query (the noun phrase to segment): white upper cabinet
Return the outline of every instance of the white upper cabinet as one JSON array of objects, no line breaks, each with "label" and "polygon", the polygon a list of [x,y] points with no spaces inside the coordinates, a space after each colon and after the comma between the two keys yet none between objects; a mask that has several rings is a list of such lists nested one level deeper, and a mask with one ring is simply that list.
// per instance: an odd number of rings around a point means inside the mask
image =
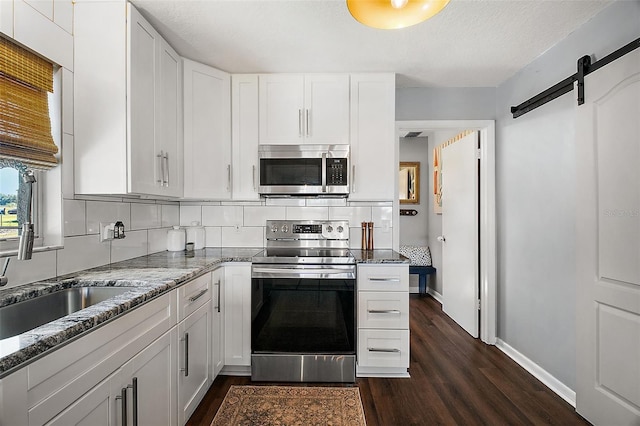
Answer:
[{"label": "white upper cabinet", "polygon": [[231,183],[232,178],[231,135],[231,94],[229,74],[196,62],[184,58],[184,198],[230,200],[232,192]]},{"label": "white upper cabinet", "polygon": [[74,160],[75,188],[77,194],[133,194],[175,197],[182,196],[183,145],[182,140],[182,70],[180,57],[131,4],[116,2],[77,2],[74,11],[74,36],[75,58],[74,80],[75,156]]},{"label": "white upper cabinet", "polygon": [[232,75],[232,127],[233,171],[232,175],[233,191],[233,199],[240,200],[256,200],[260,198],[257,191],[258,179],[258,141],[259,137],[258,86],[258,75]]},{"label": "white upper cabinet", "polygon": [[352,200],[363,201],[394,200],[396,187],[398,164],[396,157],[395,142],[395,74],[351,74],[351,189],[349,197]]},{"label": "white upper cabinet", "polygon": [[259,144],[349,144],[349,74],[316,74],[302,75],[280,74],[268,74],[259,76]]}]

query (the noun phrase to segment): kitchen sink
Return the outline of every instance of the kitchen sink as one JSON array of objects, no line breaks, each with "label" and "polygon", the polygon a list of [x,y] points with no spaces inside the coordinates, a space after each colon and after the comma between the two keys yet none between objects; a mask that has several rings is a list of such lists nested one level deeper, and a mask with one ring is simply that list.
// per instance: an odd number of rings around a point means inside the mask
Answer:
[{"label": "kitchen sink", "polygon": [[98,303],[129,291],[133,287],[78,287],[65,289],[13,304],[0,308],[0,340],[17,335]]}]

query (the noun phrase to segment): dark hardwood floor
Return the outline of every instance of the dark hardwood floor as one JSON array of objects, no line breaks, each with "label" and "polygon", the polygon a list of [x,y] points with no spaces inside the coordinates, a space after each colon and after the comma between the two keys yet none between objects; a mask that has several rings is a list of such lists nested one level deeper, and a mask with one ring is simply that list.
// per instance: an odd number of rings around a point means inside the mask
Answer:
[{"label": "dark hardwood floor", "polygon": [[[368,426],[407,425],[534,425],[546,424],[567,425],[588,425],[573,408],[495,347],[486,345],[470,336],[442,312],[440,304],[431,297],[412,295],[410,301],[411,356],[409,379],[358,378],[356,384],[360,390]],[[210,425],[230,385],[252,384],[249,377],[218,376],[187,425]]]}]

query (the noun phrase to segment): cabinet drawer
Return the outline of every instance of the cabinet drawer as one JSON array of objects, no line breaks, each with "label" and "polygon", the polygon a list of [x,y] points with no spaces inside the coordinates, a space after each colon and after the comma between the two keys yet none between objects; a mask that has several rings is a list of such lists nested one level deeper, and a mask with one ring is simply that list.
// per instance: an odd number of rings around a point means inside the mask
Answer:
[{"label": "cabinet drawer", "polygon": [[181,321],[194,312],[200,307],[207,303],[211,298],[210,284],[211,282],[211,274],[208,273],[195,279],[179,288],[177,293],[178,301],[178,321]]},{"label": "cabinet drawer", "polygon": [[409,330],[381,330],[359,329],[358,334],[358,343],[357,362],[360,367],[390,367],[409,368]]},{"label": "cabinet drawer", "polygon": [[358,328],[409,329],[409,294],[406,292],[372,292],[360,291],[358,294]]},{"label": "cabinet drawer", "polygon": [[358,266],[357,279],[358,290],[387,291],[404,291],[408,292],[409,288],[409,271],[408,264],[400,264],[398,265],[362,265]]}]

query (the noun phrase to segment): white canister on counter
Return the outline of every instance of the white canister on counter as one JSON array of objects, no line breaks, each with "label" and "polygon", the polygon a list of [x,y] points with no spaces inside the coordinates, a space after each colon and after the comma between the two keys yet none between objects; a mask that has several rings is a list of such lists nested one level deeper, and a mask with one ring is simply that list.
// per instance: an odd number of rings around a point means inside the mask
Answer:
[{"label": "white canister on counter", "polygon": [[191,226],[187,227],[186,234],[187,234],[186,241],[194,243],[194,249],[201,249],[205,247],[205,236],[206,234],[204,226],[200,226],[200,222],[196,221],[191,222]]},{"label": "white canister on counter", "polygon": [[173,226],[173,229],[168,230],[167,241],[167,251],[181,251],[185,250],[185,246],[186,240],[185,230],[180,228],[179,226]]}]

